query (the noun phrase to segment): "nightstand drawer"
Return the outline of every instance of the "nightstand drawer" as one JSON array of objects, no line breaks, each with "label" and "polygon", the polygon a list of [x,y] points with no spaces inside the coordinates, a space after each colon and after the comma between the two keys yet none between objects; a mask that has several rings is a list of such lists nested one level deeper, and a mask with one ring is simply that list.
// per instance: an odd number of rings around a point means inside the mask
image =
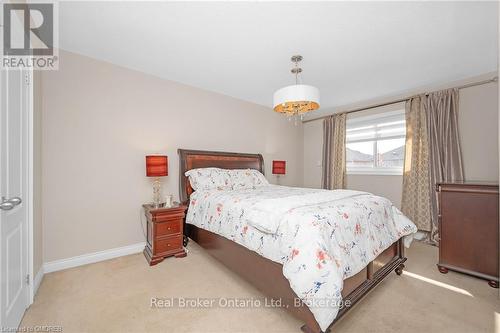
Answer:
[{"label": "nightstand drawer", "polygon": [[155,253],[161,253],[173,251],[177,250],[182,248],[183,244],[183,237],[181,236],[174,236],[176,237],[172,237],[161,239],[156,239],[154,245],[154,249]]},{"label": "nightstand drawer", "polygon": [[155,234],[158,237],[172,235],[180,234],[181,232],[182,220],[178,220],[180,221],[175,221],[163,223],[157,223],[153,225],[156,227]]},{"label": "nightstand drawer", "polygon": [[176,212],[165,212],[155,213],[155,214],[151,216],[151,220],[158,223],[169,222],[176,220],[181,220],[185,217],[184,211],[180,211]]}]

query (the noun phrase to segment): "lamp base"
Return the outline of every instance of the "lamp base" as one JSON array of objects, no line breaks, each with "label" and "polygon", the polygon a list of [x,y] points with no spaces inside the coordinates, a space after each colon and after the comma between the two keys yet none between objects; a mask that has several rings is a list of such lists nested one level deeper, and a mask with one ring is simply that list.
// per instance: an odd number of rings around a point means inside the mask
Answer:
[{"label": "lamp base", "polygon": [[158,203],[152,202],[151,205],[154,209],[163,208],[170,208],[166,206],[166,202],[162,202]]},{"label": "lamp base", "polygon": [[160,208],[162,203],[161,200],[161,181],[158,177],[153,180],[153,200],[152,204],[154,208]]}]

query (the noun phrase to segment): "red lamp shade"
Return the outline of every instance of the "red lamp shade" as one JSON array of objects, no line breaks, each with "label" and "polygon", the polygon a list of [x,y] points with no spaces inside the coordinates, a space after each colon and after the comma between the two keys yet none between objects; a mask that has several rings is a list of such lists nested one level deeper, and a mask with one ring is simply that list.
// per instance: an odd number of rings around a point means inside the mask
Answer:
[{"label": "red lamp shade", "polygon": [[275,174],[280,175],[284,175],[286,172],[286,161],[283,161],[273,160],[272,169],[272,173]]},{"label": "red lamp shade", "polygon": [[146,176],[149,177],[159,177],[168,176],[168,156],[150,155],[150,156],[146,156]]}]

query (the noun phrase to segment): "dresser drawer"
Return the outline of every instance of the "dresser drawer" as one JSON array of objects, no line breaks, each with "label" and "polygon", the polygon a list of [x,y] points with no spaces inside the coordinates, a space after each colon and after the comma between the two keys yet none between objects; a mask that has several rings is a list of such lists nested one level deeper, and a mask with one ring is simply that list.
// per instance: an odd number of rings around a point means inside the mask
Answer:
[{"label": "dresser drawer", "polygon": [[183,237],[181,236],[173,236],[175,237],[171,237],[160,239],[155,240],[154,245],[154,252],[157,253],[163,253],[172,251],[176,251],[182,248],[183,244]]},{"label": "dresser drawer", "polygon": [[171,235],[176,235],[181,233],[182,220],[178,220],[178,221],[167,222],[163,223],[156,223],[154,224],[155,228],[155,233],[156,237],[159,237]]}]

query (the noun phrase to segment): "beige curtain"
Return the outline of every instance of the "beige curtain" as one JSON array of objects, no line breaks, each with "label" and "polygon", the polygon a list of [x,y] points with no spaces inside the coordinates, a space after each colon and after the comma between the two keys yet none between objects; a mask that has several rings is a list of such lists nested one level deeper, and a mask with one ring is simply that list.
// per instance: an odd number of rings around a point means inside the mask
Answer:
[{"label": "beige curtain", "polygon": [[324,119],[323,126],[323,144],[322,167],[322,187],[325,189],[340,189],[345,188],[345,150],[345,137],[346,115],[345,113],[341,114],[336,114]]},{"label": "beige curtain", "polygon": [[413,97],[406,102],[406,142],[403,181],[402,206],[402,212],[414,222],[419,230],[431,232],[432,226],[430,212],[430,190],[429,186],[430,182],[429,167],[429,147],[427,121],[426,114],[422,104],[425,103],[425,96]]},{"label": "beige curtain", "polygon": [[449,89],[420,96],[409,99],[406,104],[406,147],[403,186],[402,211],[417,225],[418,229],[429,233],[429,240],[433,243],[437,243],[439,237],[438,230],[438,198],[436,190],[436,183],[443,181],[456,181],[464,180],[463,166],[460,145],[458,123],[458,89]]},{"label": "beige curtain", "polygon": [[458,89],[450,89],[429,94],[423,106],[427,117],[427,125],[429,137],[429,182],[431,190],[431,214],[432,228],[430,237],[432,241],[437,242],[438,238],[438,199],[436,189],[436,183],[443,181],[459,181],[464,180],[464,176],[460,144],[458,124],[458,107],[459,93]]}]

